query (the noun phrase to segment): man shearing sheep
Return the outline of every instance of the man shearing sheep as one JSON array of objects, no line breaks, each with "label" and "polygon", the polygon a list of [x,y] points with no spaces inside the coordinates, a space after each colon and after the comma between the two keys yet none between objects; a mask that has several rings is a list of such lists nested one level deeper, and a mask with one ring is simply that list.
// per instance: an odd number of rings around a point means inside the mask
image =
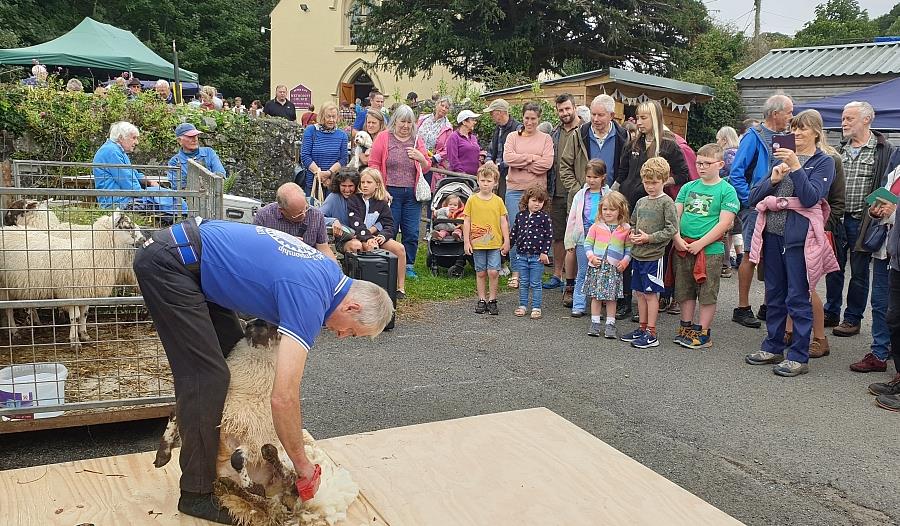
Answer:
[{"label": "man shearing sheep", "polygon": [[223,524],[232,524],[231,518],[213,494],[220,423],[230,377],[224,356],[244,334],[236,313],[249,314],[277,326],[282,336],[277,352],[275,381],[270,395],[274,428],[297,473],[297,491],[311,499],[318,486],[318,469],[308,459],[303,448],[300,390],[306,357],[323,325],[339,337],[379,335],[393,314],[393,305],[386,291],[371,283],[345,277],[336,262],[294,237],[274,229],[225,221],[192,219],[158,231],[138,252],[133,266],[143,295],[168,358],[175,382],[176,411],[182,442],[179,512]]}]

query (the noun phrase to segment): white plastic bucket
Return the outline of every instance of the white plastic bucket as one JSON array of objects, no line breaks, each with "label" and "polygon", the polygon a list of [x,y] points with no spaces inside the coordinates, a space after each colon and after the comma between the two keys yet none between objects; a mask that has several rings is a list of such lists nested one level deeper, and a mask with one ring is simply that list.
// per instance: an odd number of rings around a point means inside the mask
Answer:
[{"label": "white plastic bucket", "polygon": [[[25,364],[3,368],[0,372],[0,406],[7,408],[35,407],[64,404],[65,382],[68,372],[66,367],[61,364]],[[63,411],[12,415],[8,419],[21,419],[48,418],[62,415]]]}]

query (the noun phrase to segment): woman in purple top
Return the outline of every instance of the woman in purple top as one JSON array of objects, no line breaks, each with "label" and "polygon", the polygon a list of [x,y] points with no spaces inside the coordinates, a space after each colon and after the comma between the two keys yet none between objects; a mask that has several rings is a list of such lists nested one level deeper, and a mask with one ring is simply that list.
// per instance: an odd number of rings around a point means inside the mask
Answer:
[{"label": "woman in purple top", "polygon": [[477,123],[477,119],[480,115],[470,110],[463,110],[457,115],[458,129],[451,134],[446,143],[446,148],[450,171],[475,175],[480,165],[479,157],[481,150],[477,137],[473,131]]}]

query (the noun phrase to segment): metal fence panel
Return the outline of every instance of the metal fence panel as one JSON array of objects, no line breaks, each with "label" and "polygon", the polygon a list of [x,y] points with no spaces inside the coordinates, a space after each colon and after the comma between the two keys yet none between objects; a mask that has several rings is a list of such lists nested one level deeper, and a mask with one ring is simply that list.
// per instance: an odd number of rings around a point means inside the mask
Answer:
[{"label": "metal fence panel", "polygon": [[[116,168],[120,166],[38,161],[14,161],[6,186],[0,186],[0,214],[4,219],[0,235],[0,419],[40,418],[59,415],[63,411],[80,411],[172,402],[174,394],[168,362],[141,297],[131,266],[137,247],[157,229],[190,216],[222,218],[222,179],[193,161],[188,168],[187,188],[177,191],[95,190],[91,170],[95,167]],[[129,166],[142,171],[145,177],[166,186],[168,166]],[[121,198],[126,210],[103,208],[97,200],[103,197]],[[168,208],[146,203],[148,195],[173,205]]]}]

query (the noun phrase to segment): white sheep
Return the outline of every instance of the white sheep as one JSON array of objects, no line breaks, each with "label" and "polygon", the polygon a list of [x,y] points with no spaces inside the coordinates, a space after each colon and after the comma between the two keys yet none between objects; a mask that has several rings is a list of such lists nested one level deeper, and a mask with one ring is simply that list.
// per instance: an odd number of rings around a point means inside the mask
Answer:
[{"label": "white sheep", "polygon": [[[319,489],[313,499],[302,503],[297,497],[293,465],[277,437],[272,420],[270,395],[274,381],[276,351],[280,337],[275,327],[259,320],[247,324],[244,338],[237,343],[226,359],[231,375],[222,418],[215,489],[220,501],[240,524],[247,526],[280,526],[286,524],[308,526],[331,526],[346,518],[346,511],[358,494],[358,488],[346,469],[335,466],[307,432],[303,431],[305,452],[311,462],[319,464],[322,470]],[[154,465],[161,468],[171,459],[171,450],[178,438],[177,423],[173,414],[161,440]]]},{"label": "white sheep", "polygon": [[20,199],[11,203],[5,212],[3,222],[5,226],[16,226],[45,232],[54,237],[68,238],[72,236],[89,236],[93,226],[75,223],[61,222],[50,207],[48,201],[38,201],[26,199]]},{"label": "white sheep", "polygon": [[[116,211],[110,216],[102,216],[95,221],[87,235],[62,238],[51,236],[47,233],[20,227],[4,227],[0,232],[0,299],[14,300],[67,299],[110,297],[115,286],[123,282],[131,268],[136,246],[144,240],[142,233],[127,216]],[[74,303],[67,307],[70,325],[69,342],[76,347],[89,339],[86,326],[88,304]],[[11,330],[16,331],[11,309],[7,309],[7,321]]]}]

